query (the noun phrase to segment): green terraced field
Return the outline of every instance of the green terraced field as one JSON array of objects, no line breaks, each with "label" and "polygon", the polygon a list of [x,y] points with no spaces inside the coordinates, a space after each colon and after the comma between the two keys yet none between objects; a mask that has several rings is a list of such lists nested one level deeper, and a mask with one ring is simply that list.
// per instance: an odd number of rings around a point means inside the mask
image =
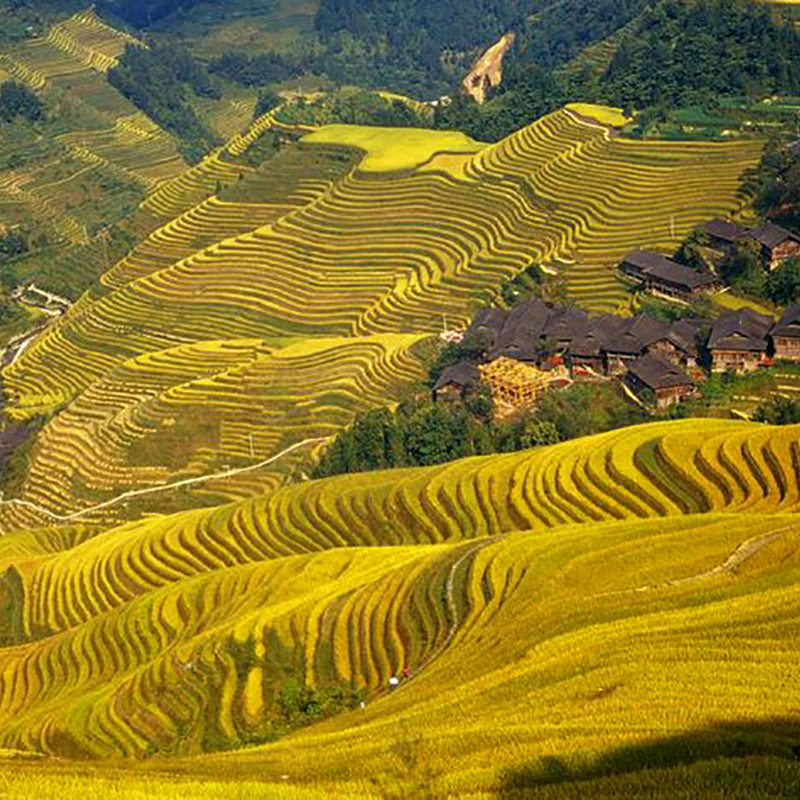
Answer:
[{"label": "green terraced field", "polygon": [[[357,168],[330,184],[309,181],[303,206],[253,230],[220,240],[170,264],[155,268],[90,305],[83,306],[31,350],[5,377],[20,410],[47,405],[46,396],[68,399],[120,358],[172,343],[219,339],[224,328],[238,338],[254,336],[349,336],[388,332],[434,331],[444,318],[464,321],[476,304],[492,296],[501,282],[535,261],[564,268],[572,297],[595,310],[616,308],[627,296],[614,271],[618,258],[638,243],[667,247],[702,219],[737,208],[744,200],[737,195],[740,172],[757,157],[761,146],[758,141],[715,144],[633,142],[610,137],[606,128],[563,111],[472,157],[463,165],[465,179],[432,168],[401,175],[363,172]],[[145,207],[168,220],[206,197],[209,182],[236,181],[249,170],[231,161],[230,149],[214,154],[182,178],[163,187],[146,201]],[[46,391],[32,391],[25,373],[36,372],[39,358],[61,361],[60,351],[80,338],[81,361],[52,376]],[[118,328],[137,331],[131,341],[118,340]],[[249,199],[259,202],[257,188]]]},{"label": "green terraced field", "polygon": [[[144,452],[160,437],[173,441],[160,425],[177,415],[152,409],[155,400],[134,396],[110,410],[104,398],[130,379],[124,367],[188,348],[240,348],[240,341],[263,341],[268,349],[333,338],[356,349],[376,337],[417,337],[466,320],[477,305],[491,299],[502,283],[535,261],[565,271],[570,295],[592,310],[616,309],[627,297],[614,268],[621,255],[640,243],[667,246],[703,219],[740,207],[739,175],[760,153],[761,142],[697,143],[635,142],[613,137],[604,123],[614,111],[587,106],[553,113],[501,143],[470,153],[453,153],[453,138],[421,131],[402,159],[425,162],[418,169],[365,170],[355,140],[366,146],[363,129],[325,129],[279,151],[257,168],[240,157],[274,121],[270,114],[179,177],[150,192],[140,211],[158,227],[102,278],[103,292],[82,298],[67,315],[36,340],[3,374],[10,415],[19,419],[67,406],[41,437],[21,498],[64,516],[126,491],[221,471],[231,455],[252,462],[278,454],[290,441],[273,434],[270,421],[253,431],[254,440],[214,412],[208,425],[202,422],[200,396],[174,425],[181,436],[197,443],[179,464],[166,465]],[[275,483],[266,473],[261,481],[250,475],[233,495],[258,493]],[[377,130],[370,135],[387,153],[399,132]],[[265,398],[267,416],[274,420],[286,408]],[[113,510],[136,518],[140,504]],[[324,393],[312,402],[328,410],[332,404]],[[86,424],[111,414],[113,426]],[[381,404],[381,391],[365,394]],[[21,524],[14,513],[4,527]],[[334,415],[342,426],[351,413]],[[355,366],[349,380],[362,381]],[[286,475],[290,458],[277,472]],[[207,501],[220,495],[209,488]],[[186,373],[181,382],[201,377]],[[243,403],[236,414],[249,414]]]},{"label": "green terraced field", "polygon": [[176,149],[174,141],[105,81],[105,73],[112,67],[128,42],[138,44],[133,38],[104,24],[90,10],[52,26],[45,38],[35,39],[0,53],[0,66],[10,74],[53,99],[66,98],[64,102],[77,103],[89,124],[62,137],[63,143],[82,159],[106,164],[129,178],[150,186],[176,175],[187,167]]},{"label": "green terraced field", "polygon": [[[218,781],[258,781],[269,796],[382,796],[408,792],[421,780],[433,795],[569,796],[593,786],[666,798],[687,787],[702,794],[717,786],[723,769],[739,797],[800,786],[800,770],[791,752],[800,722],[791,701],[798,691],[798,460],[800,429],[697,420],[649,425],[519,454],[469,459],[440,467],[341,477],[281,489],[264,498],[111,527],[76,523],[9,534],[0,539],[0,568],[15,567],[0,583],[10,602],[0,632],[0,753],[43,753],[44,759],[8,769],[12,787],[61,786],[63,762],[48,757],[92,759],[170,755],[173,761],[144,762],[116,774],[128,787],[147,783],[151,796],[177,796],[186,772]],[[367,705],[270,743],[280,716],[276,698],[289,678],[314,687],[349,685],[361,689]],[[408,665],[412,675],[394,693],[386,690],[388,678]],[[75,773],[103,779],[114,774],[85,762]],[[410,751],[415,767],[386,755]]]},{"label": "green terraced field", "polygon": [[[616,135],[619,111],[584,105],[564,108],[487,147],[452,133],[332,126],[298,136],[268,113],[247,128],[250,98],[229,98],[197,108],[228,141],[188,170],[168,137],[109,87],[103,76],[131,39],[84,11],[0,56],[0,69],[51,96],[74,98],[91,123],[64,132],[39,166],[0,173],[0,211],[37,214],[71,243],[75,268],[106,266],[107,248],[95,234],[103,206],[69,203],[103,179],[147,194],[129,223],[139,242],[1,374],[10,419],[48,418],[27,452],[27,472],[0,504],[0,795],[16,798],[417,797],[789,797],[800,784],[799,670],[800,427],[776,428],[731,420],[691,420],[647,425],[523,452],[433,466],[308,481],[308,467],[330,439],[364,409],[394,404],[421,374],[425,338],[466,320],[508,280],[534,263],[564,276],[570,298],[595,313],[628,306],[614,266],[633,247],[671,248],[699,222],[747,209],[740,178],[760,157],[763,141],[685,142],[632,141]],[[295,41],[315,6],[281,2],[269,7],[285,28],[251,30],[236,14],[211,37],[186,28],[208,56],[235,43]],[[354,692],[365,701],[327,719],[329,698]],[[284,141],[259,164],[252,156],[274,128]],[[796,392],[797,375],[779,366],[774,391]],[[302,709],[291,703],[301,685],[318,699]],[[587,58],[601,65],[612,50],[603,43]],[[410,670],[395,692],[387,681]]]}]

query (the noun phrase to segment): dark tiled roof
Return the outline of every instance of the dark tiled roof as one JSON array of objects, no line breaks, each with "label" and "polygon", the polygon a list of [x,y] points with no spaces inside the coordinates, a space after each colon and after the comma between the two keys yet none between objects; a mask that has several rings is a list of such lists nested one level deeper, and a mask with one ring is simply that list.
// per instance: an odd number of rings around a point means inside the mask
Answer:
[{"label": "dark tiled roof", "polygon": [[648,354],[638,359],[630,365],[629,372],[650,389],[654,390],[690,385],[694,385],[693,379],[677,366],[657,356]]},{"label": "dark tiled roof", "polygon": [[727,242],[732,243],[748,235],[748,230],[737,224],[720,218],[716,218],[706,223],[702,226],[702,230],[709,235],[716,238]]},{"label": "dark tiled roof", "polygon": [[787,308],[780,320],[774,327],[771,332],[773,336],[796,337],[800,338],[800,304]]},{"label": "dark tiled roof", "polygon": [[667,334],[667,339],[674,345],[687,354],[693,356],[697,355],[697,339],[700,332],[701,326],[698,322],[683,319],[673,322]]},{"label": "dark tiled roof", "polygon": [[657,251],[649,250],[635,250],[630,253],[624,258],[622,263],[632,265],[646,272],[658,266],[662,266],[674,263]]},{"label": "dark tiled roof", "polygon": [[715,283],[715,277],[709,273],[700,271],[666,260],[667,264],[660,264],[648,270],[646,274],[657,281],[687,289],[692,290]]},{"label": "dark tiled roof", "polygon": [[638,250],[626,255],[622,265],[632,265],[650,277],[659,282],[692,290],[711,284],[715,279],[711,274],[698,271],[672,261],[656,251],[648,250]]},{"label": "dark tiled roof", "polygon": [[490,355],[491,360],[503,356],[525,360],[531,360],[535,358],[539,340],[551,312],[550,307],[543,301],[539,299],[531,299],[516,305],[509,313],[502,328]]},{"label": "dark tiled roof", "polygon": [[589,335],[573,340],[570,346],[570,355],[577,358],[582,357],[592,357],[601,355],[601,345],[599,340]]},{"label": "dark tiled roof", "polygon": [[666,338],[669,328],[667,324],[646,314],[639,314],[632,318],[620,318],[615,330],[611,330],[603,343],[604,348],[610,352],[634,355],[641,353],[645,348],[656,341]]},{"label": "dark tiled roof", "polygon": [[496,308],[481,308],[476,314],[473,320],[465,332],[464,337],[464,342],[487,343],[487,347],[492,347],[497,341],[504,324],[509,314],[507,310]]},{"label": "dark tiled roof", "polygon": [[769,316],[760,314],[748,308],[744,308],[721,316],[713,325],[708,345],[710,350],[726,350],[763,351],[767,349],[766,335],[774,325],[774,320]]},{"label": "dark tiled roof", "polygon": [[478,368],[470,363],[463,362],[445,368],[436,382],[434,386],[434,392],[451,384],[463,387],[473,381],[477,382],[480,378],[480,374]]},{"label": "dark tiled roof", "polygon": [[557,340],[570,342],[585,335],[589,328],[589,319],[586,310],[570,307],[559,307],[552,310],[542,331],[542,336]]},{"label": "dark tiled roof", "polygon": [[570,353],[575,356],[597,356],[606,348],[608,342],[622,330],[627,323],[626,319],[610,314],[606,314],[589,321],[588,328],[584,335],[577,338],[571,343]]},{"label": "dark tiled roof", "polygon": [[751,230],[750,234],[757,242],[770,249],[775,247],[788,239],[798,240],[796,236],[786,229],[772,223],[766,223]]}]

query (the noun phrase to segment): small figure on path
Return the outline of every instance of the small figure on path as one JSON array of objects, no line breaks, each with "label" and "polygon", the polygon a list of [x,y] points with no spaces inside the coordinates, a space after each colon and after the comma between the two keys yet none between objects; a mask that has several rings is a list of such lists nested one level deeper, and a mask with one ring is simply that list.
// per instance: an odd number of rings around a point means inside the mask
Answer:
[{"label": "small figure on path", "polygon": [[411,672],[410,668],[406,665],[403,669],[402,674],[404,679],[407,679],[411,677]]},{"label": "small figure on path", "polygon": [[398,678],[394,675],[393,674],[389,680],[389,686],[391,690],[393,690],[397,688],[399,684]]}]

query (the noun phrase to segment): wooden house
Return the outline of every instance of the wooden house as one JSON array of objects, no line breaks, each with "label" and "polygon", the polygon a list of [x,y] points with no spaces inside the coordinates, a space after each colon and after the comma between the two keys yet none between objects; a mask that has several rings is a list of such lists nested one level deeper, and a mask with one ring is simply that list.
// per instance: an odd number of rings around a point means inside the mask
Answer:
[{"label": "wooden house", "polygon": [[646,314],[641,313],[632,318],[614,317],[612,323],[607,325],[607,332],[603,345],[605,357],[605,372],[610,375],[621,375],[627,370],[628,365],[646,353],[651,345],[666,338],[669,328],[668,324]]},{"label": "wooden house", "polygon": [[470,384],[477,384],[480,380],[480,371],[474,364],[463,362],[445,368],[433,387],[433,395],[435,400],[457,400],[461,398],[464,391]]},{"label": "wooden house", "polygon": [[698,351],[698,339],[702,325],[698,321],[682,319],[670,324],[663,337],[655,340],[647,346],[646,352],[660,357],[677,365],[693,370],[697,367]]},{"label": "wooden house", "polygon": [[667,407],[688,397],[696,392],[694,380],[676,365],[658,356],[649,354],[638,359],[630,365],[625,377],[625,381],[634,393],[641,397],[645,396],[647,392],[651,392],[657,407],[662,408]]},{"label": "wooden house", "polygon": [[620,265],[620,270],[625,274],[641,282],[646,291],[672,299],[676,299],[687,302],[702,293],[719,287],[719,280],[709,272],[701,272],[677,263],[652,250],[638,250],[628,254]]},{"label": "wooden house", "polygon": [[780,320],[771,330],[771,336],[774,348],[774,358],[779,359],[800,362],[800,303],[787,308]]},{"label": "wooden house", "polygon": [[768,335],[774,324],[773,318],[756,312],[749,308],[727,313],[716,320],[712,327],[708,345],[712,358],[712,372],[734,371],[739,372],[751,371],[766,363],[769,343]]},{"label": "wooden house", "polygon": [[770,223],[766,223],[751,230],[750,235],[760,246],[763,260],[771,270],[787,258],[800,255],[800,238],[781,226]]},{"label": "wooden house", "polygon": [[701,226],[700,231],[705,234],[708,240],[708,246],[715,250],[726,252],[730,250],[737,242],[746,238],[749,236],[749,231],[745,228],[733,222],[719,218],[715,218]]}]

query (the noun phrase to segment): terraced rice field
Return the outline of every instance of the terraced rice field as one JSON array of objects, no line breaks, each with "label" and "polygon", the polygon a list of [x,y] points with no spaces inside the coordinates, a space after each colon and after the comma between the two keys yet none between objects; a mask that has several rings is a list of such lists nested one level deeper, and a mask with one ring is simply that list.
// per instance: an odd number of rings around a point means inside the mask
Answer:
[{"label": "terraced rice field", "polygon": [[[420,339],[419,335],[383,335],[353,339],[315,339],[274,347],[260,340],[230,340],[179,346],[135,357],[117,366],[89,387],[41,432],[22,495],[27,505],[7,507],[6,525],[48,524],[60,515],[75,514],[126,491],[161,486],[263,462],[305,440],[317,445],[351,422],[356,412],[389,402],[403,384],[419,379],[422,370],[413,349]],[[203,482],[193,493],[183,496],[179,506],[198,502],[197,490],[218,502],[238,496],[262,493],[279,485],[308,458],[311,445],[274,464],[246,474],[244,484],[234,476]],[[118,519],[119,514],[137,516],[154,505],[162,512],[171,500],[160,494],[108,507],[82,518]],[[31,502],[49,511],[43,516],[30,508]]]},{"label": "terraced rice field", "polygon": [[143,44],[132,36],[107,25],[91,9],[80,13],[63,22],[53,25],[48,32],[47,40],[53,43],[60,49],[72,55],[85,64],[103,73],[117,65],[118,60],[128,44],[143,47]]},{"label": "terraced rice field", "polygon": [[[25,375],[41,357],[60,360],[59,350],[80,337],[83,363],[54,381],[85,385],[100,374],[89,366],[102,349],[104,369],[116,346],[109,341],[111,329],[135,327],[161,347],[165,332],[184,341],[220,338],[219,325],[208,322],[207,307],[211,302],[237,337],[318,335],[333,336],[437,330],[443,318],[465,320],[474,304],[491,296],[498,284],[534,261],[564,268],[572,296],[594,310],[614,308],[626,298],[614,268],[623,253],[639,244],[667,247],[702,219],[734,209],[743,201],[737,194],[739,173],[757,158],[761,143],[688,144],[644,143],[611,138],[606,128],[563,111],[548,117],[498,145],[483,150],[464,164],[465,180],[432,169],[399,174],[353,171],[322,191],[310,185],[306,205],[266,225],[216,243],[170,265],[154,270],[70,317],[5,377],[21,406],[42,404],[25,389]],[[249,173],[222,151],[149,197],[146,207],[166,221],[207,196],[212,180],[234,185]],[[53,386],[53,396],[68,397],[73,391]]]},{"label": "terraced rice field", "polygon": [[[0,569],[8,610],[0,630],[0,748],[86,758],[164,754],[180,757],[269,740],[280,718],[276,698],[289,679],[315,687],[350,685],[364,690],[367,706],[261,747],[188,761],[193,774],[263,782],[279,796],[385,796],[422,782],[435,795],[506,791],[521,797],[606,778],[606,788],[652,786],[652,796],[666,796],[694,776],[693,761],[749,754],[717,765],[764,779],[786,789],[800,778],[791,747],[796,743],[799,639],[796,612],[800,580],[798,504],[800,429],[706,420],[650,425],[518,454],[470,459],[441,467],[342,477],[278,489],[268,497],[107,528],[75,523],[48,531],[28,530],[0,538]],[[388,678],[409,666],[413,677],[387,693]],[[692,759],[672,759],[669,743],[681,754],[691,744]],[[643,762],[657,771],[626,776]]]},{"label": "terraced rice field", "polygon": [[[0,511],[0,526],[6,530],[33,523],[43,524],[84,510],[124,492],[225,472],[228,465],[259,464],[299,440],[286,432],[308,428],[329,436],[360,408],[353,397],[335,397],[322,385],[288,428],[277,422],[303,393],[299,389],[288,398],[269,394],[270,370],[250,372],[241,361],[212,367],[178,375],[168,368],[161,383],[153,373],[147,391],[128,391],[141,365],[167,363],[188,353],[246,353],[258,363],[271,363],[272,351],[289,353],[306,339],[309,353],[333,340],[357,356],[342,361],[367,404],[392,402],[394,387],[415,374],[405,354],[413,338],[468,319],[475,306],[491,298],[501,283],[535,261],[566,272],[570,294],[593,310],[614,309],[626,298],[613,267],[632,246],[672,244],[699,221],[739,206],[738,175],[759,156],[761,143],[679,144],[629,142],[612,136],[602,121],[611,111],[589,107],[552,114],[497,145],[457,154],[451,139],[434,132],[416,131],[401,170],[379,171],[397,136],[397,131],[325,129],[269,159],[258,169],[238,158],[274,122],[270,114],[195,167],[151,193],[142,208],[159,226],[101,279],[104,291],[81,299],[64,318],[37,339],[3,375],[11,416],[21,419],[64,407],[38,440],[29,475],[19,499],[35,505]],[[291,474],[297,459],[285,458],[273,469],[164,496],[157,503],[185,507],[199,490],[206,502],[261,493]],[[236,400],[202,403],[202,391],[216,392],[215,370],[235,372]],[[147,499],[104,510],[101,518],[135,518],[152,505]],[[375,358],[397,371],[393,382],[385,373],[371,392],[365,379]],[[257,424],[241,424],[256,415],[237,382],[246,378],[265,412]],[[361,356],[378,340],[404,342],[393,355]],[[378,161],[365,171],[358,154],[367,148]],[[178,409],[173,403],[189,384],[191,401]],[[165,464],[163,453],[177,446],[182,456]],[[291,369],[305,375],[301,358]]]},{"label": "terraced rice field", "polygon": [[102,163],[127,179],[137,181],[150,188],[184,171],[186,166],[172,138],[152,123],[105,80],[105,73],[114,65],[127,44],[139,44],[133,37],[106,25],[91,11],[85,11],[51,27],[46,37],[31,40],[0,53],[0,66],[4,71],[35,89],[46,92],[51,100],[69,104],[86,122],[60,139],[73,155],[88,163]]},{"label": "terraced rice field", "polygon": [[196,165],[161,186],[147,198],[142,207],[155,218],[164,223],[181,214],[223,188],[231,187],[255,170],[236,160],[267,131],[281,124],[274,119],[278,108],[261,116],[246,129],[228,140],[225,145],[212,151]]},{"label": "terraced rice field", "polygon": [[247,129],[253,119],[257,98],[254,93],[245,94],[241,96],[227,96],[219,100],[194,98],[193,105],[199,116],[216,136],[226,141],[240,134]]},{"label": "terraced rice field", "polygon": [[351,125],[329,125],[306,136],[306,142],[310,144],[331,144],[357,148],[365,153],[359,168],[366,172],[386,172],[413,169],[422,165],[438,154],[470,154],[481,151],[485,146],[458,132],[421,130],[410,130],[406,128],[379,128]]}]

